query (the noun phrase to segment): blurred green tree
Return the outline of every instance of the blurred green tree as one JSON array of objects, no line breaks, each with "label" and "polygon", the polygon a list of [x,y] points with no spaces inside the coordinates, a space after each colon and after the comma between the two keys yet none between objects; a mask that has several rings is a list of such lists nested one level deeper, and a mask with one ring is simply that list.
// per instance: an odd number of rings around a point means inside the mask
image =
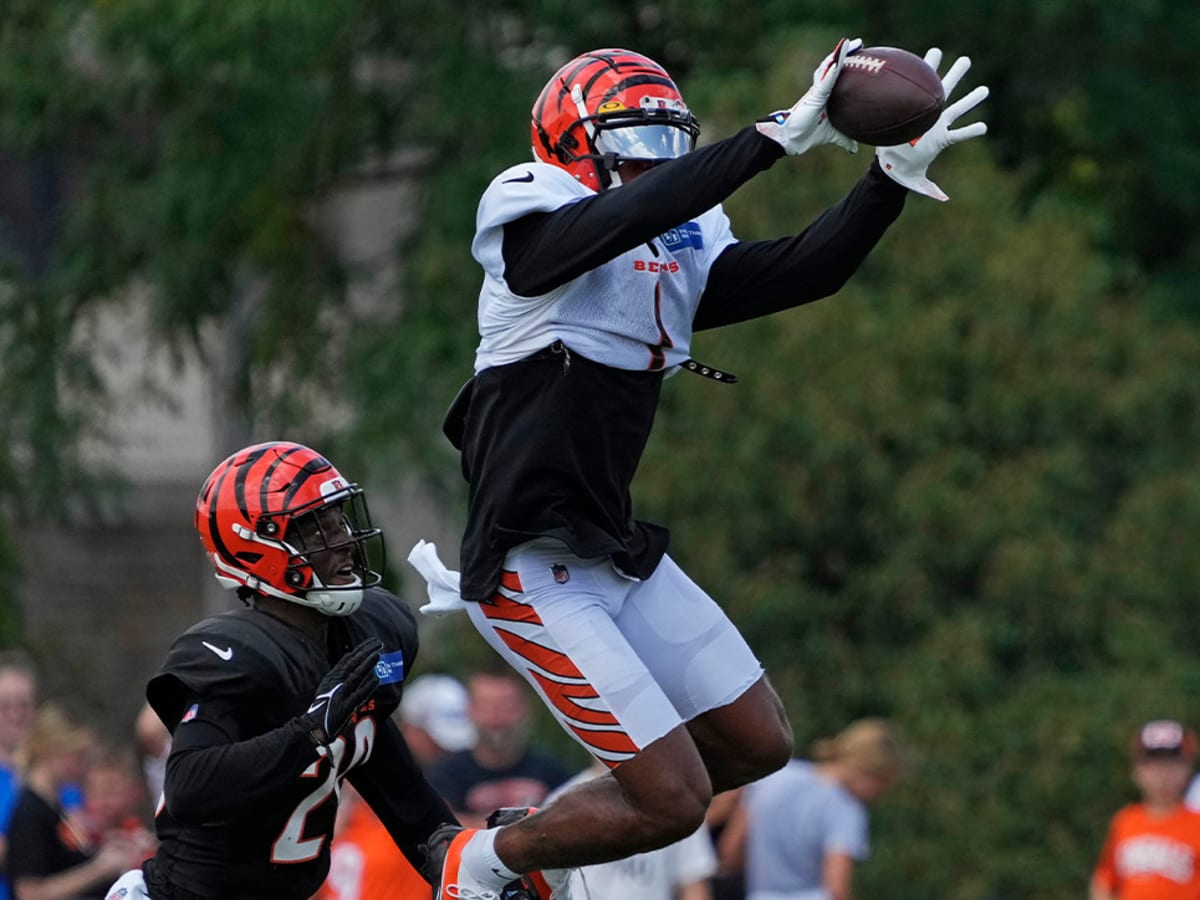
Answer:
[{"label": "blurred green tree", "polygon": [[[105,417],[107,393],[82,324],[93,307],[148,290],[160,340],[184,348],[217,324],[238,363],[222,386],[231,422],[243,430],[307,421],[316,397],[353,411],[321,445],[371,481],[418,466],[461,504],[456,461],[437,431],[444,409],[470,371],[478,274],[469,252],[475,201],[495,172],[528,154],[528,106],[555,66],[588,46],[634,45],[674,72],[712,140],[796,99],[817,59],[840,36],[974,55],[973,81],[990,83],[990,138],[948,153],[934,174],[953,199],[947,207],[918,198],[842,296],[797,312],[697,338],[697,354],[740,374],[736,388],[674,378],[637,489],[642,514],[673,526],[675,553],[742,626],[783,692],[802,744],[866,712],[896,718],[921,754],[910,784],[878,812],[875,857],[862,871],[862,895],[904,898],[1057,898],[1081,891],[1109,813],[1129,794],[1123,748],[1139,719],[1165,714],[1196,718],[1196,556],[1188,546],[1200,520],[1197,459],[1200,341],[1191,321],[1200,183],[1194,134],[1197,19],[1185,2],[989,4],[912,0],[880,6],[771,0],[730,10],[714,0],[569,4],[553,0],[446,5],[395,2],[7,0],[0,37],[0,209],[0,500],[7,514],[77,510],[108,484],[79,448],[117,439]],[[403,147],[422,149],[420,228],[402,249],[407,276],[392,318],[346,329],[347,272],[312,211],[341,186],[375,177]],[[841,194],[868,162],[829,150],[779,164],[727,204],[739,236],[750,238],[795,231]],[[478,659],[479,645],[456,633],[433,655],[441,662]],[[0,589],[0,644],[20,629],[6,576]],[[15,553],[0,539],[0,574],[12,573]]]}]

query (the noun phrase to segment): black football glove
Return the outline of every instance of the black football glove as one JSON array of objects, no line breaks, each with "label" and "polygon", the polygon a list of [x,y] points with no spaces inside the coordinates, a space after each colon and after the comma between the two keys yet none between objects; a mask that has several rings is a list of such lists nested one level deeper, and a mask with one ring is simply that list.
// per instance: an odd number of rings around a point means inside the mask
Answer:
[{"label": "black football glove", "polygon": [[369,699],[380,682],[374,671],[384,644],[377,638],[369,638],[348,652],[324,677],[309,708],[301,718],[315,746],[327,746],[347,727],[358,708]]}]

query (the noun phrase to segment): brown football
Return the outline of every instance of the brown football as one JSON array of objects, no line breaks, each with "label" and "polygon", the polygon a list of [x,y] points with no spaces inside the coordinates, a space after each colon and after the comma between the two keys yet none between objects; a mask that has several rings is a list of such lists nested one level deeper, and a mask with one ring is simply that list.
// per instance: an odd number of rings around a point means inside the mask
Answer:
[{"label": "brown football", "polygon": [[906,50],[890,47],[872,47],[859,49],[846,57],[826,107],[830,123],[840,132],[858,141],[875,146],[889,146],[910,141],[922,135],[935,123],[945,104],[943,88],[937,73],[920,57]]}]

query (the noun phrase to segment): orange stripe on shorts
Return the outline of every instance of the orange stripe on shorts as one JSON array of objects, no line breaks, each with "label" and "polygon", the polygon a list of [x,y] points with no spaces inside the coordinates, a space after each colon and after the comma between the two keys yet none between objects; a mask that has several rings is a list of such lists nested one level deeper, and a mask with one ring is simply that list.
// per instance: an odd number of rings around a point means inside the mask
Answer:
[{"label": "orange stripe on shorts", "polygon": [[531,664],[539,667],[560,679],[571,679],[582,680],[583,676],[566,655],[557,650],[552,649],[527,639],[505,629],[496,627],[494,629],[498,635],[513,652]]},{"label": "orange stripe on shorts", "polygon": [[569,726],[587,746],[612,753],[626,753],[632,755],[637,753],[640,749],[625,732],[601,731],[593,731],[572,725]]},{"label": "orange stripe on shorts", "polygon": [[519,621],[539,625],[543,624],[542,620],[530,606],[513,600],[500,593],[495,593],[491,599],[490,603],[481,604],[480,609],[487,618],[492,620]]},{"label": "orange stripe on shorts", "polygon": [[581,699],[597,699],[599,695],[590,684],[564,684],[551,680],[535,670],[532,674],[555,708],[568,718],[585,724],[601,726],[619,726],[619,722],[609,710],[596,710],[581,705],[575,701]]}]

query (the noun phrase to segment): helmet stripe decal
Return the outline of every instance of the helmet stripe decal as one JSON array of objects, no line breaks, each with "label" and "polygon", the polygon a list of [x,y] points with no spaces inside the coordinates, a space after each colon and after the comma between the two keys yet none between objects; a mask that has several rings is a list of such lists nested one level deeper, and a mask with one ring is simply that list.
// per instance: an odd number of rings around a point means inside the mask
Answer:
[{"label": "helmet stripe decal", "polygon": [[308,461],[298,469],[289,486],[284,499],[284,508],[289,508],[293,497],[312,476],[332,469],[332,465],[323,457],[317,456]]},{"label": "helmet stripe decal", "polygon": [[244,462],[238,466],[234,489],[234,497],[240,511],[246,519],[250,518],[249,508],[245,496],[245,482],[253,465],[269,451],[275,444],[265,444],[253,449]]},{"label": "helmet stripe decal", "polygon": [[629,88],[642,85],[672,85],[671,81],[659,75],[650,74],[646,75],[634,75],[610,87],[601,98],[602,102]]},{"label": "helmet stripe decal", "polygon": [[[291,455],[301,450],[298,446],[291,446],[276,454],[275,458],[270,463],[260,483],[259,507],[264,513],[281,511],[287,508],[286,500],[278,510],[271,510],[270,506],[271,488],[272,481],[279,466]],[[279,445],[272,443],[271,448]]]},{"label": "helmet stripe decal", "polygon": [[[586,96],[593,84],[611,70],[621,71],[626,70],[630,73],[648,73],[658,80],[637,83],[653,83],[674,86],[674,83],[662,68],[649,65],[645,58],[635,57],[622,60],[619,56],[594,53],[584,57],[578,66],[561,74],[558,93],[555,99],[560,113],[564,102],[569,96],[571,88],[588,70],[593,70],[582,87]],[[542,103],[535,111],[535,119],[541,120],[545,112],[544,107],[550,96],[543,95]]]},{"label": "helmet stripe decal", "polygon": [[211,489],[208,516],[209,523],[208,530],[217,552],[222,559],[232,562],[234,557],[222,539],[220,532],[217,513],[218,507],[218,499],[223,488],[224,482],[229,473],[229,469],[225,469]]}]

